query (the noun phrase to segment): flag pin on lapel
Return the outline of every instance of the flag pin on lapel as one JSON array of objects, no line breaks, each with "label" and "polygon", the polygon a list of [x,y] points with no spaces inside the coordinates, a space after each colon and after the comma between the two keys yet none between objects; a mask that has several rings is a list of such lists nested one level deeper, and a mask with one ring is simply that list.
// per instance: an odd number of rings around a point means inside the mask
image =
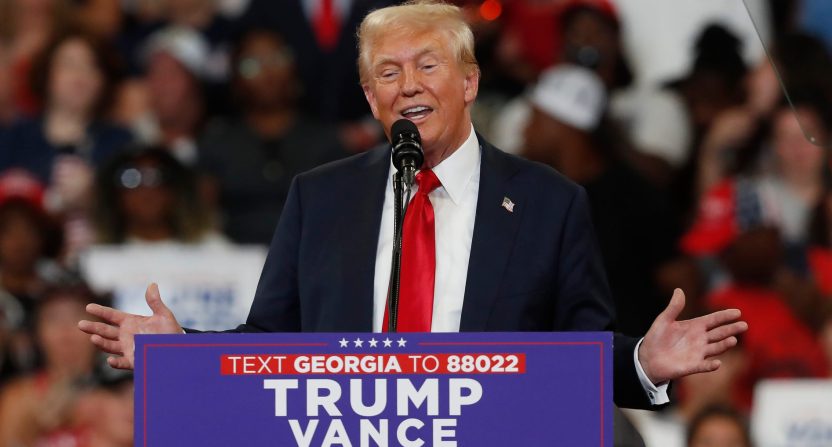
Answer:
[{"label": "flag pin on lapel", "polygon": [[513,213],[513,210],[515,205],[508,197],[504,197],[501,206],[507,210],[508,212]]}]

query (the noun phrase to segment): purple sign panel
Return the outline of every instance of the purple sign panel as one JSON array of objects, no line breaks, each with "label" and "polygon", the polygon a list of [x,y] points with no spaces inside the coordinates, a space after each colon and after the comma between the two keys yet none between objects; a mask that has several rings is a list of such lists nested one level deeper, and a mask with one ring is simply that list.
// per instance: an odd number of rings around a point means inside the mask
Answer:
[{"label": "purple sign panel", "polygon": [[140,446],[333,446],[345,447],[558,446],[612,446],[612,336],[608,333],[568,333],[338,334],[209,334],[140,336],[136,338],[135,445]]}]

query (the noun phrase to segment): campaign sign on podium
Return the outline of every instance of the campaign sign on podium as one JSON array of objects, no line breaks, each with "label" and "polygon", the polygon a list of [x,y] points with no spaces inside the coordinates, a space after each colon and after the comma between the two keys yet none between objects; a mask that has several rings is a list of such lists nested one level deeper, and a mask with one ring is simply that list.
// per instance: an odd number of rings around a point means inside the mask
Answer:
[{"label": "campaign sign on podium", "polygon": [[210,334],[137,336],[135,356],[135,446],[342,446],[365,447],[388,446],[478,446],[612,446],[612,336],[608,333],[567,333],[339,334]]}]

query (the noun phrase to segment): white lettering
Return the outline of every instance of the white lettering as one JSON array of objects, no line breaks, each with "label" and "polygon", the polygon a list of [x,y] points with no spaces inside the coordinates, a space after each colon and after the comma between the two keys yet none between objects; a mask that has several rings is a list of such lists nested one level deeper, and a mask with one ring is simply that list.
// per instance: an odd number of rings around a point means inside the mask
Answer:
[{"label": "white lettering", "polygon": [[288,421],[298,447],[310,447],[315,432],[319,421],[316,419],[310,420],[307,424],[306,430],[301,430],[298,420],[293,419]]},{"label": "white lettering", "polygon": [[388,420],[382,419],[378,421],[378,428],[374,427],[371,421],[366,419],[360,419],[360,447],[370,447],[370,437],[377,447],[388,447],[388,439],[389,433],[388,424]]},{"label": "white lettering", "polygon": [[[341,416],[342,414],[335,404],[341,398],[341,390],[340,386],[336,381],[329,379],[309,379],[307,382],[307,416],[316,417],[319,415],[318,408],[322,406],[329,416]],[[325,395],[321,393],[324,389],[329,392]]]},{"label": "white lettering", "polygon": [[397,379],[397,415],[401,416],[405,416],[409,415],[409,409],[408,402],[412,402],[416,409],[420,408],[425,401],[427,401],[427,415],[436,417],[439,413],[438,390],[438,379],[431,378],[425,380],[421,387],[417,390],[409,379]]},{"label": "white lettering", "polygon": [[269,379],[264,381],[263,385],[264,389],[273,389],[275,394],[275,417],[283,417],[287,416],[287,389],[298,389],[298,379]]},{"label": "white lettering", "polygon": [[[465,405],[472,405],[478,402],[482,396],[482,386],[478,381],[466,378],[455,378],[449,380],[449,413],[452,417],[461,415],[461,407]],[[462,390],[470,391],[464,396]]]},{"label": "white lettering", "polygon": [[420,429],[425,425],[420,420],[411,418],[403,421],[400,424],[397,430],[397,437],[398,441],[402,447],[420,447],[425,443],[419,438],[412,440],[407,437],[407,430],[410,428]]},{"label": "white lettering", "polygon": [[334,419],[330,424],[322,444],[323,447],[330,447],[337,444],[346,447],[352,447],[351,441],[350,441],[343,423],[340,419]]},{"label": "white lettering", "polygon": [[457,441],[446,439],[448,437],[454,438],[456,435],[455,429],[456,425],[456,419],[433,419],[433,440],[432,447],[457,447]]},{"label": "white lettering", "polygon": [[378,379],[374,380],[375,388],[374,390],[375,400],[371,406],[366,406],[363,401],[363,379],[350,379],[350,404],[354,412],[359,415],[365,417],[370,417],[377,416],[383,412],[387,404],[387,379]]}]

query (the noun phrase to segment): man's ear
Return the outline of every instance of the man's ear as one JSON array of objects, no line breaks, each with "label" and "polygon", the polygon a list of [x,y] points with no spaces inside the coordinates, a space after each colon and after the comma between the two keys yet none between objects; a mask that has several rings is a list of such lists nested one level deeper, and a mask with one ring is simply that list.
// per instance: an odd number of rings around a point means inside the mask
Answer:
[{"label": "man's ear", "polygon": [[466,105],[473,103],[477,96],[478,92],[479,83],[480,77],[480,72],[478,67],[474,66],[474,67],[467,69],[469,70],[465,77],[464,82],[464,98]]},{"label": "man's ear", "polygon": [[368,83],[366,83],[361,85],[366,99],[371,109],[373,116],[376,120],[380,119],[378,111],[378,108],[375,94],[373,90]]}]

